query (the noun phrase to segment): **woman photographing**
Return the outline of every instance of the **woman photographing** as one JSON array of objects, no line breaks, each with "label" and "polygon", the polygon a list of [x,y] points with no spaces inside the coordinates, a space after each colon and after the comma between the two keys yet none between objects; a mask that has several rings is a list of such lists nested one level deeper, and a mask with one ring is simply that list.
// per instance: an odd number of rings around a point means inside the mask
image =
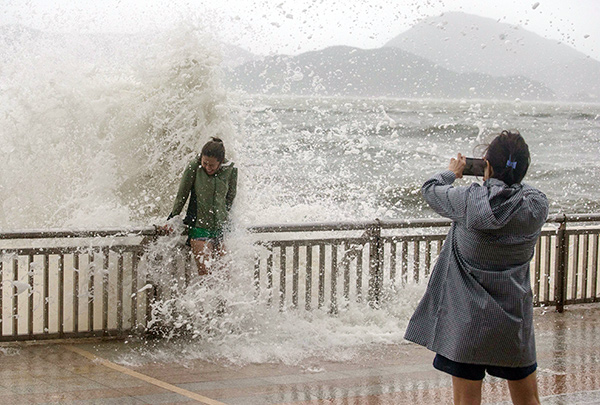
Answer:
[{"label": "woman photographing", "polygon": [[408,325],[405,338],[435,352],[434,368],[452,375],[454,404],[481,404],[482,380],[486,373],[507,380],[513,404],[539,404],[536,376],[536,357],[533,322],[533,297],[530,280],[530,264],[539,235],[548,215],[548,202],[544,193],[522,182],[530,163],[529,147],[518,132],[503,131],[487,147],[484,158],[486,163],[483,185],[475,183],[465,187],[454,187],[451,183],[462,176],[466,161],[461,154],[451,160],[448,169],[428,179],[422,187],[422,194],[432,209],[453,222],[430,278],[426,291]]}]

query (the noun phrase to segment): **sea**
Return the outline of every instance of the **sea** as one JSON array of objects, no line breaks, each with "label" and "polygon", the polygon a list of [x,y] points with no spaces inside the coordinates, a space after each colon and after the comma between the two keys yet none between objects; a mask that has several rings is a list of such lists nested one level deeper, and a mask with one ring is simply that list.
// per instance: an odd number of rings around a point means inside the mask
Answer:
[{"label": "sea", "polygon": [[[351,359],[359,349],[372,344],[402,345],[405,325],[424,290],[424,285],[410,286],[395,294],[377,311],[365,305],[350,306],[334,316],[324,311],[280,311],[256,301],[250,281],[253,269],[245,229],[253,225],[436,217],[420,196],[420,185],[431,175],[447,168],[450,159],[459,153],[480,158],[487,142],[504,129],[520,131],[529,145],[532,163],[524,181],[542,190],[548,196],[552,213],[600,213],[600,104],[522,100],[519,93],[511,100],[453,100],[248,94],[223,87],[223,79],[228,73],[218,43],[195,27],[183,26],[166,33],[125,39],[34,33],[18,28],[0,44],[0,230],[129,228],[164,224],[172,206],[182,170],[212,135],[224,139],[227,157],[239,168],[238,193],[232,212],[230,275],[183,291],[155,311],[156,316],[189,332],[124,350],[121,363],[200,358],[234,364],[257,362],[301,363],[311,370],[310,358]],[[209,314],[217,306],[226,304],[226,311],[217,318]],[[467,176],[455,183],[462,186],[481,179]],[[155,248],[165,251],[168,241]]]}]

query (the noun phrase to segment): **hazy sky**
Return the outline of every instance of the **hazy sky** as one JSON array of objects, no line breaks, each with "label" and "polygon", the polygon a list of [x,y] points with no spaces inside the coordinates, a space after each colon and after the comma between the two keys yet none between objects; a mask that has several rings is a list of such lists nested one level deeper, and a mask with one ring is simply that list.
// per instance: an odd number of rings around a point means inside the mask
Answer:
[{"label": "hazy sky", "polygon": [[18,23],[32,27],[51,31],[134,32],[170,28],[183,21],[197,24],[224,40],[260,54],[277,53],[293,54],[339,44],[368,48],[379,47],[425,17],[434,16],[450,11],[461,11],[486,17],[521,26],[542,36],[564,42],[600,61],[600,0],[346,0],[102,0],[0,0],[0,24]]}]

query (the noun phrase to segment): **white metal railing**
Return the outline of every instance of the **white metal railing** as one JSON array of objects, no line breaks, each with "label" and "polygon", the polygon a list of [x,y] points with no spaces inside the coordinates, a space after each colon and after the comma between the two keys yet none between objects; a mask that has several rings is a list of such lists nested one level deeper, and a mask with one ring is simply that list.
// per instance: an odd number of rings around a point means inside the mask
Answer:
[{"label": "white metal railing", "polygon": [[19,232],[5,232],[0,234],[0,340],[22,340],[96,336],[122,336],[144,326],[153,289],[147,287],[147,280],[138,274],[138,265],[148,239],[156,234],[155,227],[129,230],[68,231],[58,230]]},{"label": "white metal railing", "polygon": [[[168,290],[152,284],[147,275],[137,271],[149,242],[159,234],[154,227],[125,230],[67,231],[59,230],[0,233],[0,340],[17,340],[96,336],[121,336],[137,331],[144,331],[153,298],[169,294]],[[254,282],[257,295],[264,294],[268,301],[285,308],[327,308],[334,313],[341,306],[364,300],[376,308],[386,299],[386,294],[402,294],[403,287],[426,279],[439,253],[450,222],[442,219],[409,220],[255,226],[248,229],[254,236],[256,251]],[[550,218],[539,239],[531,265],[532,284],[535,306],[556,306],[561,313],[565,304],[600,301],[599,255],[600,214],[556,215]],[[184,284],[195,276],[189,252],[178,250],[170,262],[172,278]]]},{"label": "white metal railing", "polygon": [[[348,223],[275,225],[251,227],[250,230],[258,235],[258,245],[262,247],[257,253],[254,275],[256,290],[268,290],[270,299],[277,299],[281,308],[303,306],[308,310],[315,306],[320,308],[328,303],[332,312],[336,312],[339,301],[367,300],[375,308],[381,303],[383,291],[396,291],[400,294],[403,286],[425,279],[442,246],[450,221],[442,219],[420,219],[414,220],[373,221]],[[600,290],[598,273],[600,218],[598,214],[560,215],[551,216],[540,236],[531,265],[531,277],[535,306],[556,306],[559,312],[563,311],[564,305],[600,301]]]}]

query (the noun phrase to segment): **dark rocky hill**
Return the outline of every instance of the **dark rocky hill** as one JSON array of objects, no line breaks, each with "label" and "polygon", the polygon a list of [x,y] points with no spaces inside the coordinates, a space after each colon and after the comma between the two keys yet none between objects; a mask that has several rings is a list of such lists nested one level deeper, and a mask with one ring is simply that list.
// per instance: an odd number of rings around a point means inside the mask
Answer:
[{"label": "dark rocky hill", "polygon": [[563,43],[554,40],[546,39],[521,27],[501,23],[495,20],[459,12],[452,12],[424,20],[388,42],[384,47],[391,47],[413,53],[449,70],[459,73],[480,73],[498,77],[509,76],[524,76],[544,84],[555,92],[557,98],[563,100],[590,101],[600,101],[600,61],[593,59]]},{"label": "dark rocky hill", "polygon": [[496,77],[480,73],[472,73],[460,74],[439,66],[423,58],[394,47],[366,50],[342,46],[337,46],[293,56],[272,56],[259,61],[249,62],[229,71],[228,78],[230,86],[252,93],[314,95],[381,96],[415,98],[478,98],[548,100],[554,98],[554,93],[542,84],[521,76],[505,77]]}]

